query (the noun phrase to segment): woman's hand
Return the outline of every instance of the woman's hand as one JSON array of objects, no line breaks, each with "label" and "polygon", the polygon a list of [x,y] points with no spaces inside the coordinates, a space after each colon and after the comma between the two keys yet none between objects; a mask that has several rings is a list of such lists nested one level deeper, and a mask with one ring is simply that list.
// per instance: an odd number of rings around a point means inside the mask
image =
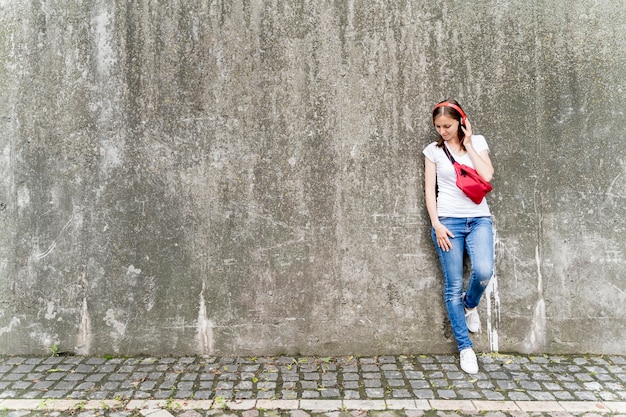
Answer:
[{"label": "woman's hand", "polygon": [[461,125],[461,128],[465,136],[463,140],[463,145],[467,147],[471,147],[472,145],[471,141],[471,137],[473,133],[472,127],[470,121],[466,117],[465,121],[465,125]]},{"label": "woman's hand", "polygon": [[437,244],[443,251],[447,252],[453,247],[449,239],[450,238],[454,238],[454,235],[441,223],[437,224],[433,226],[435,232]]}]

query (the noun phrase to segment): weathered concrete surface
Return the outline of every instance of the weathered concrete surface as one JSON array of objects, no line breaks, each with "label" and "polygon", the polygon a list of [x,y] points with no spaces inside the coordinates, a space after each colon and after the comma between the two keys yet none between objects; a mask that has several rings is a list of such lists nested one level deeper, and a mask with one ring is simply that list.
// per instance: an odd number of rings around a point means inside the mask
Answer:
[{"label": "weathered concrete surface", "polygon": [[495,190],[490,197],[497,235],[497,278],[483,308],[483,333],[476,338],[479,349],[524,352],[626,353],[624,159],[626,66],[626,6],[623,1],[475,1],[469,2],[297,1],[289,2],[174,0],[165,2],[93,0],[89,2],[4,0],[0,2],[0,139],[2,179],[0,183],[0,354],[43,353],[53,346],[80,354],[347,354],[449,352],[455,348],[443,308],[440,270],[432,246],[422,193],[423,149],[433,138],[429,115],[432,104],[446,97],[457,97],[491,146],[496,171]]}]

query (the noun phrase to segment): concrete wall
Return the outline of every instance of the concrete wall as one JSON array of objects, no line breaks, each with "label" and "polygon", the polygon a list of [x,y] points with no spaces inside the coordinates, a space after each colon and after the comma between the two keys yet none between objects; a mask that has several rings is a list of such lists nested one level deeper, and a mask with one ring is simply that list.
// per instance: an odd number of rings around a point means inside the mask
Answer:
[{"label": "concrete wall", "polygon": [[43,354],[52,346],[78,354],[351,354],[453,352],[455,347],[443,307],[441,273],[433,250],[423,196],[423,149],[434,137],[429,114],[434,103],[450,96],[458,99],[491,147],[496,176],[490,200],[496,228],[496,279],[481,308],[484,332],[474,339],[483,351],[626,353],[625,261],[626,6],[623,0],[364,1],[120,0],[0,0],[0,354]]}]

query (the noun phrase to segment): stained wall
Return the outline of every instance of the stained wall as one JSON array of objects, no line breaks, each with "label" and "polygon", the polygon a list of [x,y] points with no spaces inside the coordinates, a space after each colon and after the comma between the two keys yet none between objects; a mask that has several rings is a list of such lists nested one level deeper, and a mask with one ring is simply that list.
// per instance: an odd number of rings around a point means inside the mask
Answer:
[{"label": "stained wall", "polygon": [[490,202],[496,236],[496,275],[481,307],[484,331],[473,339],[481,351],[626,353],[625,184],[626,6],[623,1],[347,1],[125,1],[3,0],[0,9],[0,354],[42,354],[54,346],[75,354],[158,355],[361,354],[453,352],[455,347],[442,302],[442,277],[433,247],[423,195],[423,148],[434,139],[429,112],[435,103],[450,96],[462,102],[477,132],[487,137],[496,171]]}]

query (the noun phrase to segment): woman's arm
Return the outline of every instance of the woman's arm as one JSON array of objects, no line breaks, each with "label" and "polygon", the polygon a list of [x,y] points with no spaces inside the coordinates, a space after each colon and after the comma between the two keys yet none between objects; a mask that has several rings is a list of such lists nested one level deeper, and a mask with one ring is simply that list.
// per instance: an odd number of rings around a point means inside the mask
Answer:
[{"label": "woman's arm", "polygon": [[489,182],[493,179],[494,169],[491,162],[489,155],[489,151],[486,149],[478,153],[474,149],[471,145],[469,146],[465,144],[467,152],[469,154],[475,169],[482,178],[488,182]]},{"label": "woman's arm", "polygon": [[424,179],[426,205],[430,220],[435,232],[438,246],[447,252],[451,247],[451,244],[448,237],[455,237],[439,220],[437,211],[436,186],[436,164],[425,157],[425,181]]},{"label": "woman's arm", "polygon": [[472,132],[471,123],[466,119],[466,127],[462,128],[465,134],[463,144],[470,157],[474,166],[474,168],[483,179],[489,182],[493,179],[494,171],[489,155],[489,151],[486,149],[479,153],[473,148],[471,140]]}]

